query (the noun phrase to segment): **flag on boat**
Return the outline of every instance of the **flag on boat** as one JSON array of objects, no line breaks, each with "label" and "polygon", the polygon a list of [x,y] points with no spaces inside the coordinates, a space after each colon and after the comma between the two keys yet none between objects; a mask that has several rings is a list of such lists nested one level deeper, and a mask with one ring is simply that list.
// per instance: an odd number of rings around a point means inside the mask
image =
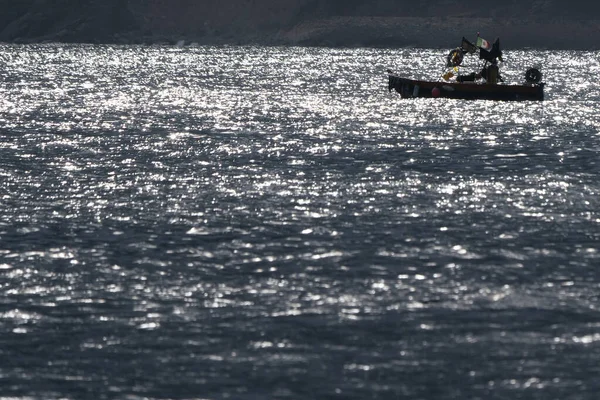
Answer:
[{"label": "flag on boat", "polygon": [[478,47],[473,44],[464,37],[462,39],[461,47],[463,51],[463,52],[472,54],[476,52],[478,49]]},{"label": "flag on boat", "polygon": [[477,41],[477,47],[487,50],[490,50],[492,46],[492,44],[486,40],[478,36]]},{"label": "flag on boat", "polygon": [[499,38],[491,45],[489,50],[484,48],[480,48],[480,53],[479,58],[494,63],[498,60],[503,62],[502,53],[500,46],[500,42]]}]

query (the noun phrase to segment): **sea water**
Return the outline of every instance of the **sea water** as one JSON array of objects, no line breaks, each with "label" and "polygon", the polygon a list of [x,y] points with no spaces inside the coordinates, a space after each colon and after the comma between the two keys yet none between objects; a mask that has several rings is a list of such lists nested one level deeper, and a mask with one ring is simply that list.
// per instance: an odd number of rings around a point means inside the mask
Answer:
[{"label": "sea water", "polygon": [[[522,83],[527,67],[540,66],[546,83],[545,102],[505,102],[402,98],[387,90],[387,68],[409,77],[439,79],[448,51],[437,49],[343,49],[264,47],[174,47],[51,45],[0,45],[0,399],[597,399],[600,392],[600,88],[600,52],[506,51],[501,71],[506,83]],[[467,60],[460,72],[470,73],[481,67],[479,59]]]}]

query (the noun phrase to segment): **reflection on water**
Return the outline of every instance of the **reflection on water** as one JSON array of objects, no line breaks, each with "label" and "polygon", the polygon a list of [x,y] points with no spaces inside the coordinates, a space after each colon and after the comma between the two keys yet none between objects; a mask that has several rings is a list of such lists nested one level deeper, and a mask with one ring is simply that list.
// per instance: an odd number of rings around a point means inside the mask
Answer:
[{"label": "reflection on water", "polygon": [[415,50],[223,47],[3,46],[0,88],[0,256],[1,396],[8,398],[152,398],[428,398],[595,398],[600,350],[598,309],[600,214],[597,153],[599,149],[598,85],[588,77],[600,66],[597,52],[505,51],[504,78],[520,83],[528,66],[541,64],[547,83],[546,101],[513,103],[435,99],[404,100],[387,91],[387,67],[416,78],[438,77],[446,52],[439,50]]}]

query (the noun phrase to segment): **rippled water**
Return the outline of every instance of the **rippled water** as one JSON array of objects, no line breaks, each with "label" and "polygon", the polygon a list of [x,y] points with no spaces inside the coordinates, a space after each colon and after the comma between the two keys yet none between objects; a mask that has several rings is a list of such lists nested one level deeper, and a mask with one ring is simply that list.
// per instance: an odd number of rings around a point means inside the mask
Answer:
[{"label": "rippled water", "polygon": [[409,50],[231,47],[169,48],[165,47],[1,46],[0,51],[0,399],[595,399],[600,391],[600,179],[599,156],[600,52],[505,51],[504,78],[511,82],[521,81],[526,67],[542,64],[547,86],[545,103],[471,102],[443,99],[402,99],[387,90],[387,67],[419,78],[439,77],[446,50]]}]

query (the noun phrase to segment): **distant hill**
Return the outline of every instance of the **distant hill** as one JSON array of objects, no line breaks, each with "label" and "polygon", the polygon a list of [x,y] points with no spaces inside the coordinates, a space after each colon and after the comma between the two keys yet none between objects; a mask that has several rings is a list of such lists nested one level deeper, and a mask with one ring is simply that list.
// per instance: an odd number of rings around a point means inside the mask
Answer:
[{"label": "distant hill", "polygon": [[45,41],[86,42],[108,42],[115,41],[120,34],[132,32],[138,30],[137,20],[126,5],[127,0],[0,0],[0,41],[36,42]]},{"label": "distant hill", "polygon": [[269,44],[335,46],[402,46],[447,47],[456,45],[462,36],[474,38],[477,32],[490,39],[500,36],[506,48],[535,47],[573,49],[600,49],[600,3],[587,0],[508,0],[492,2],[488,0],[430,0],[426,1],[390,0],[0,0],[0,42],[41,42],[45,41],[107,43],[146,43],[186,41],[204,44]]}]

